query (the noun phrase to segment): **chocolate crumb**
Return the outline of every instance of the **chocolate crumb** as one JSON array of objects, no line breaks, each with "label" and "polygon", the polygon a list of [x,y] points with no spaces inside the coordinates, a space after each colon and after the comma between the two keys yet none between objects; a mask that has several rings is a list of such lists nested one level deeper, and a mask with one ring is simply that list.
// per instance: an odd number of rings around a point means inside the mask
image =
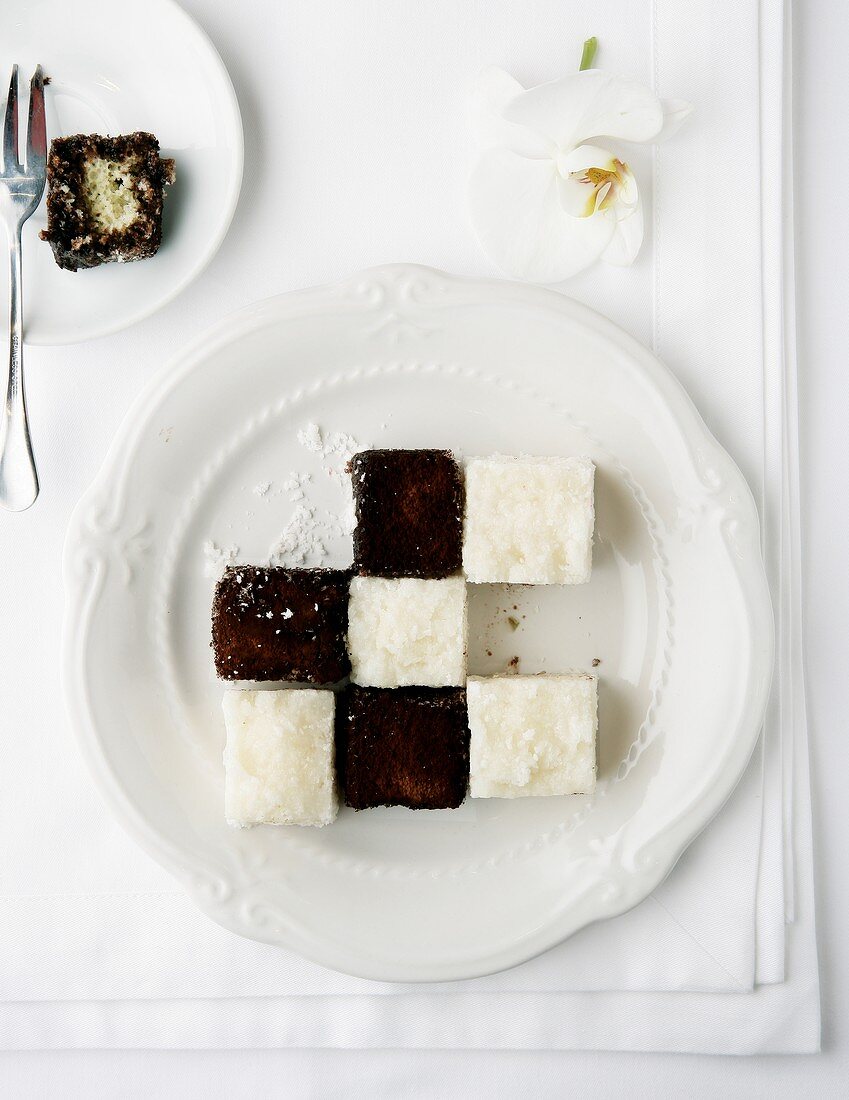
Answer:
[{"label": "chocolate crumb", "polygon": [[597,667],[601,664],[601,659],[596,657],[597,658],[593,658],[592,662],[592,667]]}]

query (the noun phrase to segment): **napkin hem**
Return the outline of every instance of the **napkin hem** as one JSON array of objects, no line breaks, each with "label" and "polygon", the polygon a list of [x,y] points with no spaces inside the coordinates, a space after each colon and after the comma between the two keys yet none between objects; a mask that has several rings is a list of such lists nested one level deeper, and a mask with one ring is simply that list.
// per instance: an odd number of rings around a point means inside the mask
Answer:
[{"label": "napkin hem", "polygon": [[[314,998],[229,999],[223,1015],[220,1002],[207,1000],[158,1001],[156,1013],[150,1013],[150,1002],[74,1002],[0,1005],[0,1031],[4,1050],[79,1049],[501,1049],[615,1050],[746,1055],[770,1053],[815,1053],[820,1049],[817,990],[814,984],[801,1002],[783,1005],[785,986],[768,986],[754,993],[683,995],[668,994],[661,1002],[651,994],[621,993],[613,1006],[607,994],[488,994],[440,994],[438,1011],[434,1012],[434,997],[425,994],[395,998],[322,996],[317,1006]],[[723,1034],[711,1039],[711,1020],[715,1021],[717,996],[725,998]]]}]

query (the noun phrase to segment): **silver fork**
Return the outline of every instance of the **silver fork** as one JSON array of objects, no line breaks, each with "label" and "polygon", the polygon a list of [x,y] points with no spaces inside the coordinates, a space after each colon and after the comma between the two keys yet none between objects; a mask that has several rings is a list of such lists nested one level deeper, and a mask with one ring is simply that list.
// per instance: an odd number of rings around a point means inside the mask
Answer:
[{"label": "silver fork", "polygon": [[0,422],[0,505],[12,511],[21,511],[32,505],[38,496],[39,486],[28,426],[23,370],[22,297],[21,272],[22,265],[21,234],[22,226],[39,205],[44,190],[46,171],[46,133],[42,68],[38,65],[31,79],[25,167],[18,158],[18,66],[14,64],[6,105],[3,135],[3,167],[0,176],[0,215],[6,227],[10,253],[10,333],[9,364],[6,398]]}]

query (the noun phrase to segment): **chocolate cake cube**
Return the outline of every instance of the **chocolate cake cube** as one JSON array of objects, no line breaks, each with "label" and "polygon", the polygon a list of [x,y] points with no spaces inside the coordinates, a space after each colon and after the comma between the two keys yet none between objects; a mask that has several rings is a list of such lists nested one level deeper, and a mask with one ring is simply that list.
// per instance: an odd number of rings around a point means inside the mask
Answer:
[{"label": "chocolate cake cube", "polygon": [[174,181],[174,160],[160,158],[158,140],[150,133],[138,132],[124,136],[78,135],[53,139],[47,163],[47,228],[40,237],[50,243],[57,264],[64,269],[75,271],[109,262],[126,262],[154,256],[161,243],[164,187]]},{"label": "chocolate cake cube", "polygon": [[338,698],[336,712],[336,751],[337,773],[346,804],[356,809],[396,805],[416,809],[457,808],[465,798],[469,775],[469,735],[465,691],[461,689],[410,688],[394,690],[350,687]]},{"label": "chocolate cake cube", "polygon": [[295,569],[234,566],[227,569],[217,585],[212,607],[212,643],[217,674],[224,680],[287,681],[308,684],[332,684],[345,678],[351,670],[346,648],[349,572],[329,569]]},{"label": "chocolate cake cube", "polygon": [[354,533],[355,569],[362,575],[387,577],[444,578],[460,571],[462,561],[463,487],[460,469],[450,451],[440,450],[400,450],[386,449],[361,452],[352,458],[351,468],[357,523]]}]

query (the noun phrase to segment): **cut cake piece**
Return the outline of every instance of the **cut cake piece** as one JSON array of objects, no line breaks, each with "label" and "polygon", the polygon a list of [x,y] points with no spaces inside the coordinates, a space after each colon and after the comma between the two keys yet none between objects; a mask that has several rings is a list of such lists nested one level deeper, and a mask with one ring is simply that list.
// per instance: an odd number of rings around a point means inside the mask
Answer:
[{"label": "cut cake piece", "polygon": [[125,262],[154,256],[161,244],[164,187],[174,182],[174,160],[160,158],[158,141],[153,134],[137,132],[124,136],[79,135],[57,138],[51,142],[47,165],[47,229],[41,232],[40,238],[50,243],[57,265],[71,271],[93,267],[109,262]]},{"label": "cut cake piece", "polygon": [[315,689],[229,691],[224,693],[223,706],[227,736],[224,758],[225,772],[225,817],[229,824],[242,827],[265,823],[323,827],[336,818],[338,807],[334,778],[335,736],[334,729],[334,697],[333,692]]},{"label": "cut cake piece", "polygon": [[466,712],[465,692],[461,689],[412,688],[397,690],[370,689],[351,686],[340,696],[337,708],[337,769],[346,804],[356,809],[385,805],[398,805],[416,809],[455,808],[461,804],[466,794],[469,770],[469,735]]},{"label": "cut cake piece", "polygon": [[464,685],[466,673],[466,584],[462,577],[439,579],[355,577],[351,579],[348,612],[348,644],[352,681],[358,685],[385,688],[409,686],[443,687]]},{"label": "cut cake piece", "polygon": [[520,457],[497,456],[471,459],[466,467],[466,502],[462,568],[471,583],[576,584],[590,580],[594,518],[594,465],[588,458]]},{"label": "cut cake piece", "polygon": [[593,793],[596,782],[597,679],[587,672],[528,676],[506,675],[490,678],[470,677],[467,684],[467,700],[470,732],[470,793],[473,798],[539,796]]},{"label": "cut cake piece", "polygon": [[463,487],[460,469],[450,451],[428,450],[377,449],[356,454],[350,462],[357,523],[354,533],[354,569],[363,575],[387,577],[442,578],[460,572],[462,556]]},{"label": "cut cake piece", "polygon": [[274,567],[229,566],[217,584],[212,609],[212,644],[217,675],[224,680],[283,681],[329,685],[345,679],[350,669],[346,647],[349,572],[318,568],[287,569]]}]

